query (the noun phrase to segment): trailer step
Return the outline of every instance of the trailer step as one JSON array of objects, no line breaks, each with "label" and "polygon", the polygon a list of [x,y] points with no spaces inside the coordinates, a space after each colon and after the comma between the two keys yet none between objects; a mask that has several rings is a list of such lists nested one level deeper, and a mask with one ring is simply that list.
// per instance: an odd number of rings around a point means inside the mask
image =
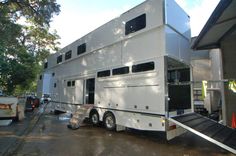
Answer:
[{"label": "trailer step", "polygon": [[227,150],[235,154],[236,154],[236,130],[218,123],[215,121],[196,113],[191,113],[183,115],[168,118],[170,121],[189,131],[190,131],[203,138]]},{"label": "trailer step", "polygon": [[72,114],[72,118],[71,118],[67,127],[73,129],[78,129],[83,122],[87,115],[87,112],[91,110],[92,106],[91,105],[87,106],[89,105],[83,105],[85,106],[80,106],[76,112]]}]

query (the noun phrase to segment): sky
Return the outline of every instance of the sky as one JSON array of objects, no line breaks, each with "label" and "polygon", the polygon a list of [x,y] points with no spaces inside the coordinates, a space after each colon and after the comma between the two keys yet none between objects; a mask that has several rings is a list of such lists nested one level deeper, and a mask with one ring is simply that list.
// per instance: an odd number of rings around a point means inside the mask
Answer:
[{"label": "sky", "polygon": [[[55,29],[61,38],[59,41],[62,44],[58,47],[62,48],[92,31],[107,22],[117,17],[124,12],[141,3],[146,0],[56,0],[61,6],[61,11],[59,15],[54,17],[51,26],[52,31]],[[175,0],[185,11],[190,17],[191,35],[196,37],[200,32],[203,27],[220,0]]]}]

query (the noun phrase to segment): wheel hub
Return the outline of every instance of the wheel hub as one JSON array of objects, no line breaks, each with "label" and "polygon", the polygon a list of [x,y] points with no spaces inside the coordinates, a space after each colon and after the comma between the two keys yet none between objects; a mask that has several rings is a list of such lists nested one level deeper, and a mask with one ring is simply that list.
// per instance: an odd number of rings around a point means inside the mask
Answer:
[{"label": "wheel hub", "polygon": [[97,114],[93,114],[92,117],[92,122],[96,124],[97,122],[98,124],[98,118]]},{"label": "wheel hub", "polygon": [[108,128],[112,128],[114,126],[114,122],[112,117],[110,116],[106,118],[106,124]]}]

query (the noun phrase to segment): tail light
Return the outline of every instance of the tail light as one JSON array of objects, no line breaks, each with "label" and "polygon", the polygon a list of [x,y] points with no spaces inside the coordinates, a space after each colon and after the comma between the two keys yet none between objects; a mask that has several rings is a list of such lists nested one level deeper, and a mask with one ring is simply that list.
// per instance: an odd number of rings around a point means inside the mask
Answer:
[{"label": "tail light", "polygon": [[171,130],[176,129],[176,125],[171,125],[170,127],[169,125],[169,130]]}]

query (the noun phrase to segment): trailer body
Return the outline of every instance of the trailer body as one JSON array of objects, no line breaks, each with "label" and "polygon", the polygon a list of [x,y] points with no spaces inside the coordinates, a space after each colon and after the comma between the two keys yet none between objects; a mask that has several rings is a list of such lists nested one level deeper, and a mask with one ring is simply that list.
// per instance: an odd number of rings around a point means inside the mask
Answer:
[{"label": "trailer body", "polygon": [[87,104],[94,104],[93,108],[90,114],[96,112],[100,121],[104,121],[104,119],[108,113],[112,114],[115,118],[116,125],[135,129],[167,132],[167,138],[170,139],[184,132],[183,129],[167,121],[168,117],[192,112],[192,93],[191,84],[185,82],[191,81],[190,52],[190,35],[189,16],[172,0],[148,0],[107,23],[67,46],[58,52],[49,56],[45,64],[45,68],[38,85],[38,95],[45,93],[45,85],[52,100],[53,109],[61,111],[74,112],[82,105]]}]

